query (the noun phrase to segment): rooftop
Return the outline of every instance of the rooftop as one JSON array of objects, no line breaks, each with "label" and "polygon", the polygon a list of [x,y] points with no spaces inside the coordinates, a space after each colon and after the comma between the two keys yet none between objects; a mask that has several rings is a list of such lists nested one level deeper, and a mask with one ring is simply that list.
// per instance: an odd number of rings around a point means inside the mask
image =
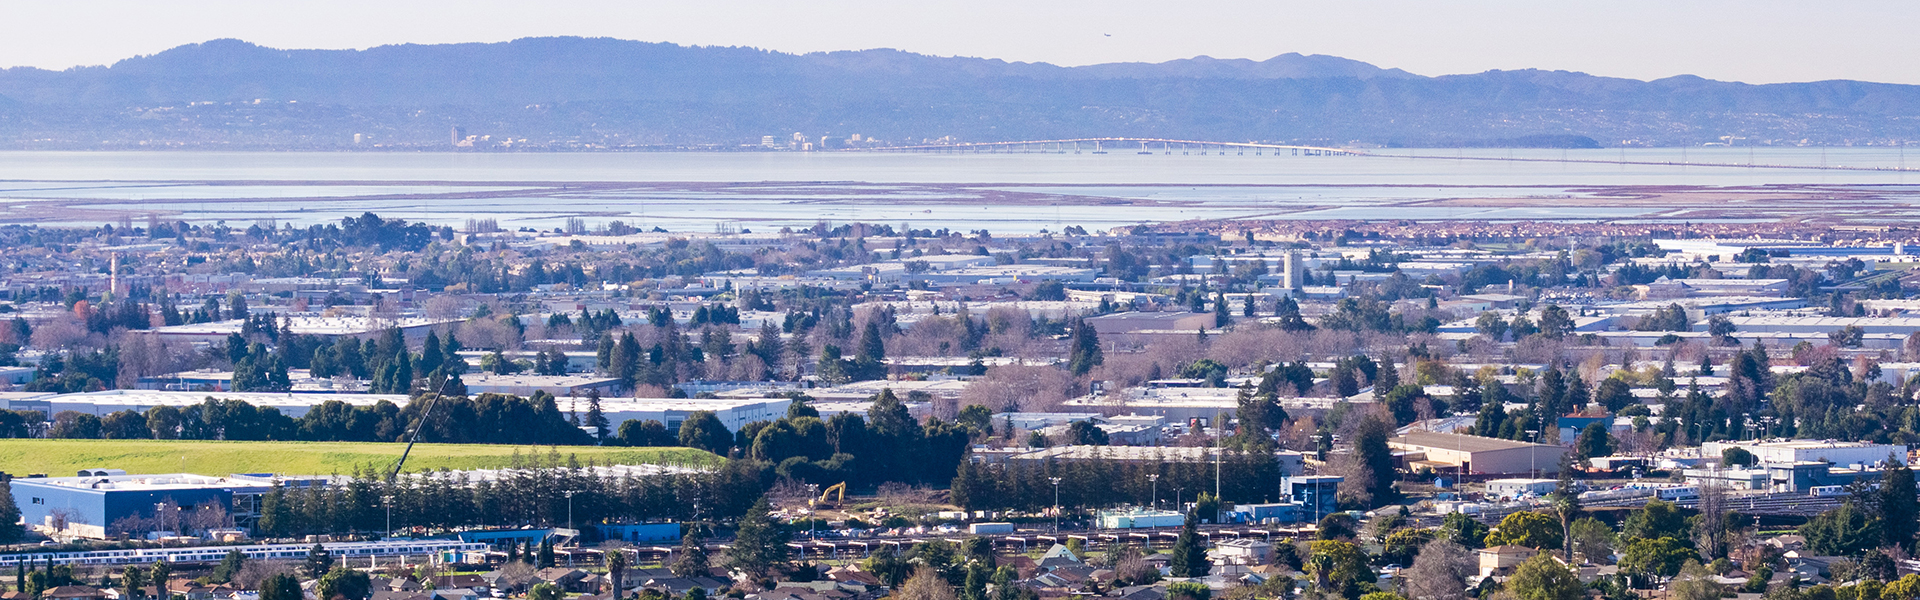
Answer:
[{"label": "rooftop", "polygon": [[1533,447],[1558,447],[1510,440],[1469,435],[1421,431],[1410,431],[1389,441],[1394,444],[1471,452],[1481,452]]},{"label": "rooftop", "polygon": [[182,473],[169,474],[84,476],[40,478],[16,478],[14,482],[79,489],[145,491],[201,489],[264,489],[272,487],[273,479],[269,476],[236,475],[221,477]]},{"label": "rooftop", "polygon": [[[376,318],[356,316],[329,317],[310,314],[283,314],[278,321],[287,323],[293,333],[304,335],[359,335],[383,330],[390,327],[409,328],[455,322],[459,319],[437,319],[424,317]],[[153,328],[154,333],[164,335],[222,335],[241,332],[244,322],[239,319]]]}]

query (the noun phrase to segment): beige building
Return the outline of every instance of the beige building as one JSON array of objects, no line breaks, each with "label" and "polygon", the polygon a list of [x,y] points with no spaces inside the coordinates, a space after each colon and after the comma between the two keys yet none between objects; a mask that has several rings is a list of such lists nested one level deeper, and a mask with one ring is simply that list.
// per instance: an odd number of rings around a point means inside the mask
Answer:
[{"label": "beige building", "polygon": [[1539,552],[1535,549],[1522,546],[1503,545],[1486,548],[1476,551],[1479,564],[1479,570],[1482,577],[1499,574],[1511,574],[1513,569]]},{"label": "beige building", "polygon": [[1407,463],[1413,467],[1428,467],[1439,473],[1448,473],[1464,468],[1468,473],[1489,474],[1524,474],[1536,472],[1543,475],[1557,473],[1561,457],[1569,451],[1565,447],[1469,435],[1420,431],[1411,431],[1389,440],[1389,447],[1406,454]]}]

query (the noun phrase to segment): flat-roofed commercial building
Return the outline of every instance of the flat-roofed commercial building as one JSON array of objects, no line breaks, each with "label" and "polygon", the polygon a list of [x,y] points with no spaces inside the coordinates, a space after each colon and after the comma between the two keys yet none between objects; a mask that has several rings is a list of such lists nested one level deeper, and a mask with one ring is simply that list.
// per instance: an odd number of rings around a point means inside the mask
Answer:
[{"label": "flat-roofed commercial building", "polygon": [[1409,462],[1423,462],[1437,470],[1463,468],[1470,473],[1492,474],[1557,473],[1559,462],[1568,449],[1557,445],[1537,444],[1478,436],[1420,431],[1411,431],[1389,440],[1389,446],[1396,450],[1424,455],[1421,459],[1409,456]]},{"label": "flat-roofed commercial building", "polygon": [[259,497],[272,489],[276,482],[292,487],[327,484],[327,478],[280,478],[253,475],[207,476],[183,473],[150,475],[127,475],[115,469],[91,469],[76,477],[18,478],[11,481],[11,493],[27,527],[55,537],[103,539],[119,534],[141,534],[161,526],[173,526],[176,520],[192,521],[190,513],[212,505],[224,511],[237,527],[250,528],[259,517]]},{"label": "flat-roofed commercial building", "polygon": [[[157,406],[183,407],[201,405],[207,398],[240,400],[257,407],[273,408],[290,417],[299,418],[316,406],[329,401],[339,401],[355,406],[372,406],[384,400],[403,407],[410,401],[409,396],[392,394],[219,392],[136,390],[112,390],[97,392],[0,398],[0,408],[40,411],[49,417],[65,410],[101,416],[124,410],[143,412]],[[736,431],[749,422],[774,420],[784,416],[792,400],[785,398],[723,398],[701,399],[639,398],[601,398],[603,414],[616,426],[627,420],[658,420],[672,432],[694,412],[711,411],[728,429]],[[588,407],[586,396],[562,397],[556,399],[559,410],[585,413]]]},{"label": "flat-roofed commercial building", "polygon": [[1895,462],[1906,464],[1909,449],[1904,445],[1849,441],[1796,439],[1790,440],[1730,441],[1708,442],[1701,445],[1704,456],[1719,458],[1727,449],[1743,448],[1763,463],[1791,463],[1824,462],[1843,467],[1880,465],[1892,457]]},{"label": "flat-roofed commercial building", "polygon": [[[333,339],[340,337],[373,338],[390,328],[397,328],[408,341],[415,341],[422,338],[435,327],[457,323],[459,319],[438,319],[422,317],[376,318],[361,316],[324,316],[312,314],[288,314],[275,316],[276,325],[284,324],[295,334]],[[148,330],[147,334],[161,339],[211,343],[223,342],[229,335],[241,333],[244,323],[242,319],[162,327]]]}]

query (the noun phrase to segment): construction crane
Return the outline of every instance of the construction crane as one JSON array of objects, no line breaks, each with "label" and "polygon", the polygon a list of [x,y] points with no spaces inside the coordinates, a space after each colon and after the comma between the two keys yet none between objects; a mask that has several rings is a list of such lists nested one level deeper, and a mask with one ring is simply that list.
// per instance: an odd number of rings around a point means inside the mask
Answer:
[{"label": "construction crane", "polygon": [[814,504],[816,506],[827,504],[829,496],[835,496],[832,505],[836,507],[843,503],[847,485],[844,481],[826,488]]}]

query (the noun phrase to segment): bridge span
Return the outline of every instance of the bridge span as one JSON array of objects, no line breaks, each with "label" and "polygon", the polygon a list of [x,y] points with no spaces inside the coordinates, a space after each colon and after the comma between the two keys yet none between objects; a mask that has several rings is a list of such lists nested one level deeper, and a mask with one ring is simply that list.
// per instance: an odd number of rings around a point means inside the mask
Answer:
[{"label": "bridge span", "polygon": [[1222,155],[1271,154],[1279,157],[1284,152],[1291,156],[1320,156],[1365,155],[1362,151],[1344,148],[1240,142],[1227,142],[1129,137],[1102,137],[1096,138],[993,142],[973,142],[847,149],[848,151],[879,152],[970,153],[1013,153],[1096,154],[1126,153],[1148,155]]},{"label": "bridge span", "polygon": [[1363,149],[1247,142],[1228,142],[1136,137],[1093,137],[1066,139],[989,142],[968,142],[838,149],[842,152],[878,152],[956,154],[1090,154],[1189,155],[1357,156],[1364,157],[1421,160],[1482,161],[1651,166],[1842,171],[1920,172],[1920,167],[1888,166],[1817,165],[1680,161],[1628,160],[1623,154],[1620,159],[1578,158],[1516,157],[1421,154],[1410,151],[1373,152]]}]

